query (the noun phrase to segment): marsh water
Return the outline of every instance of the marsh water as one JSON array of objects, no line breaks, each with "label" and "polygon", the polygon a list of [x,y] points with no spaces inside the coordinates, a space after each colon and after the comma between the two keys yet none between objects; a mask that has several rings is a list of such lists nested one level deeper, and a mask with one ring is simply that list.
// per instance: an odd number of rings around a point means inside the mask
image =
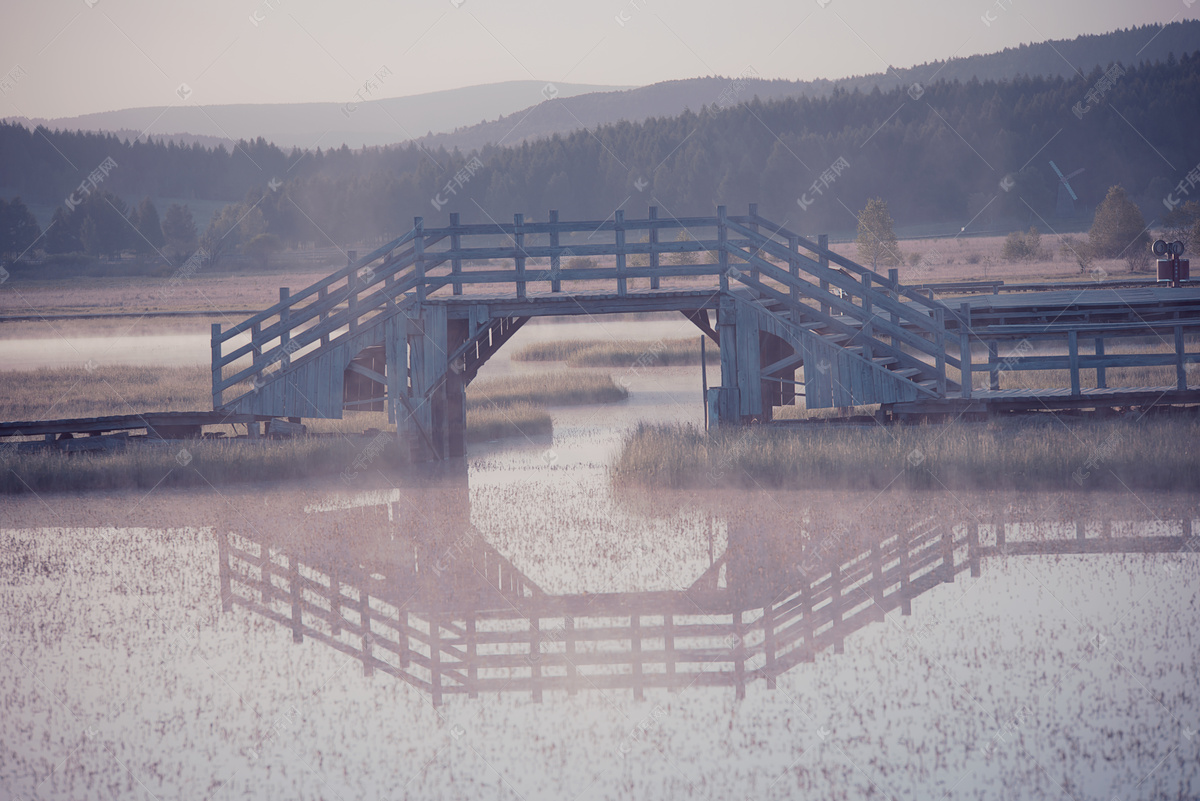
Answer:
[{"label": "marsh water", "polygon": [[[420,478],[366,468],[349,481],[6,499],[0,502],[0,795],[24,798],[794,798],[1184,798],[1200,795],[1198,554],[1181,538],[1195,529],[1195,497],[1136,495],[733,490],[702,478],[691,491],[652,491],[615,486],[609,469],[624,432],[641,420],[700,422],[699,369],[615,370],[632,394],[617,406],[553,409],[553,438],[475,445],[466,460]],[[804,593],[882,543],[923,537],[959,552],[971,536],[978,567],[922,583],[901,606],[867,580],[856,606],[814,638],[804,658],[782,653],[769,671],[757,611]],[[686,321],[527,326],[523,339],[612,336],[646,339],[693,334]],[[531,369],[502,358],[489,371]]]}]

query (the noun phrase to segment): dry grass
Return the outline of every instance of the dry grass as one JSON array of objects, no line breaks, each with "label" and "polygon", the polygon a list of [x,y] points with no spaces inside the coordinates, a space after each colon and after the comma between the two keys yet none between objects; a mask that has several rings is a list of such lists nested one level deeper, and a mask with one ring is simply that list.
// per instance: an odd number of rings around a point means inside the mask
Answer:
[{"label": "dry grass", "polygon": [[211,408],[211,373],[207,367],[158,367],[106,365],[92,370],[84,368],[55,368],[3,373],[5,388],[0,395],[0,420],[11,421],[128,414],[150,411],[190,411]]},{"label": "dry grass", "polygon": [[710,435],[692,426],[641,426],[628,436],[613,469],[617,482],[678,488],[717,485],[781,488],[1015,489],[1194,490],[1200,486],[1200,422],[1187,418],[1072,422],[1023,420],[937,426],[907,426],[823,427],[801,430],[751,428],[718,430]]},{"label": "dry grass", "polygon": [[[512,357],[513,361],[565,361],[569,367],[661,367],[699,364],[701,359],[699,338],[647,340],[563,340],[533,343],[514,353]],[[717,364],[721,359],[716,345],[706,348],[706,359],[711,364]]]},{"label": "dry grass", "polygon": [[[56,451],[27,454],[0,451],[0,493],[8,494],[191,487],[238,485],[337,475],[353,468],[369,441],[361,436],[354,440],[338,437],[305,437],[287,440],[209,440],[142,443],[119,452],[67,454]],[[397,467],[406,461],[400,447],[392,442],[371,463],[383,467]]]},{"label": "dry grass", "polygon": [[526,402],[516,402],[503,405],[489,404],[475,407],[468,411],[467,439],[471,442],[491,441],[505,438],[518,437],[531,438],[549,436],[552,432],[552,419],[545,409]]},{"label": "dry grass", "polygon": [[628,390],[618,384],[607,374],[583,372],[555,372],[515,375],[474,381],[468,388],[467,396],[468,410],[491,405],[501,406],[514,403],[524,402],[542,406],[568,406],[618,402],[628,397]]}]

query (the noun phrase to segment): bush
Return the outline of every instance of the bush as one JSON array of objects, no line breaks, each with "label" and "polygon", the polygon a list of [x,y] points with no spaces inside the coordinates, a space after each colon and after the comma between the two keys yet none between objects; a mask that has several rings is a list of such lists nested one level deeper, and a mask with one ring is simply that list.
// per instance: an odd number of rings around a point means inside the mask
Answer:
[{"label": "bush", "polygon": [[1036,227],[1031,227],[1027,233],[1015,232],[1010,233],[1005,241],[1002,252],[1002,257],[1010,263],[1020,261],[1030,262],[1039,257],[1041,253],[1041,237]]}]

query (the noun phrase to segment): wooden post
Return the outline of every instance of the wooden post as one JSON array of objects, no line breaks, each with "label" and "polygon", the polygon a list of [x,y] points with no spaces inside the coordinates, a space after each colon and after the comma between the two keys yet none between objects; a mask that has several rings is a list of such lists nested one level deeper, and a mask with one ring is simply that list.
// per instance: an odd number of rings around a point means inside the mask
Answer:
[{"label": "wooden post", "polygon": [[[1097,388],[1107,388],[1106,377],[1106,368],[1102,365],[1098,365],[1096,369]],[[1094,352],[1096,356],[1101,357],[1105,356],[1105,350],[1104,337],[1096,337]]]},{"label": "wooden post", "polygon": [[665,667],[669,689],[672,691],[676,691],[676,669],[673,612],[668,612],[664,617],[664,650],[666,663]]},{"label": "wooden post", "polygon": [[942,548],[942,579],[943,583],[953,583],[955,580],[954,557],[953,552],[953,531],[950,523],[943,523]]},{"label": "wooden post", "polygon": [[414,230],[413,247],[415,276],[417,283],[415,289],[417,303],[424,303],[426,296],[424,250],[423,217],[414,217]]},{"label": "wooden post", "polygon": [[630,620],[631,658],[635,701],[644,700],[644,685],[642,655],[642,646],[640,626],[640,615],[633,613]]},{"label": "wooden post", "polygon": [[745,698],[745,672],[744,668],[745,654],[743,620],[743,613],[740,609],[733,613],[733,624],[735,640],[734,647],[734,674],[736,690],[736,697],[739,701]]},{"label": "wooden post", "polygon": [[[829,269],[828,246],[828,234],[818,234],[818,262],[822,268]],[[827,280],[823,278],[819,282],[819,286],[822,292],[822,301],[820,305],[820,309],[823,314],[829,314],[830,310],[830,306],[823,301],[824,297],[829,291],[829,284]]]},{"label": "wooden post", "polygon": [[578,669],[574,662],[575,650],[575,632],[573,615],[564,616],[565,640],[565,647],[567,667],[567,673],[569,680],[569,685],[568,693],[574,695],[577,691]]},{"label": "wooden post", "polygon": [[[660,265],[660,254],[658,253],[657,246],[659,242],[659,230],[657,226],[651,225],[648,232],[648,237],[651,249],[649,263],[652,273],[650,284],[651,289],[660,289],[660,277],[656,272]],[[648,219],[653,221],[658,219],[658,206],[650,206],[648,212]]]},{"label": "wooden post", "polygon": [[944,309],[941,305],[934,309],[934,316],[936,327],[935,342],[936,348],[935,363],[937,390],[941,397],[945,397],[947,390],[945,349],[945,322]]},{"label": "wooden post", "polygon": [[303,639],[302,604],[300,585],[300,579],[298,567],[298,560],[294,552],[288,555],[289,567],[289,587],[291,602],[291,626],[294,643],[300,643]]},{"label": "wooden post", "polygon": [[1068,350],[1071,390],[1071,395],[1078,398],[1081,394],[1079,370],[1078,337],[1078,332],[1073,329],[1068,332]]},{"label": "wooden post", "polygon": [[970,566],[970,577],[977,578],[981,576],[981,571],[979,549],[978,524],[973,522],[968,524],[968,555]]},{"label": "wooden post", "polygon": [[764,634],[764,642],[766,683],[768,689],[776,689],[776,682],[775,665],[776,661],[775,646],[774,613],[773,603],[769,600],[763,608],[762,619]]},{"label": "wooden post", "polygon": [[[318,289],[318,302],[324,301],[327,296],[327,288],[323,286]],[[322,346],[328,346],[330,339],[330,334],[327,332],[321,335],[320,342]],[[319,319],[322,323],[327,319],[328,315],[327,309],[320,312]]]},{"label": "wooden post", "polygon": [[341,587],[336,563],[335,561],[330,570],[329,576],[330,580],[330,599],[331,632],[335,637],[341,634],[341,622],[342,618],[341,603]]},{"label": "wooden post", "polygon": [[220,386],[223,379],[223,370],[221,364],[222,352],[221,333],[222,325],[214,322],[211,326],[211,362],[212,396],[213,411],[218,410],[222,404],[222,390]]},{"label": "wooden post", "polygon": [[964,302],[960,305],[959,316],[959,352],[961,374],[960,379],[963,398],[968,399],[972,397],[972,386],[973,380],[972,373],[970,331],[971,310],[968,303]]},{"label": "wooden post", "polygon": [[831,602],[830,606],[832,622],[831,634],[834,638],[834,654],[844,654],[844,638],[842,628],[843,601],[842,592],[840,559],[835,559],[831,565]]},{"label": "wooden post", "polygon": [[1183,331],[1182,326],[1177,325],[1173,327],[1174,335],[1176,362],[1177,389],[1184,392],[1187,388],[1187,383],[1185,367],[1185,353]]},{"label": "wooden post", "polygon": [[231,587],[231,568],[229,563],[228,532],[222,531],[216,534],[219,559],[219,582],[222,610],[227,612],[232,610],[233,602]]},{"label": "wooden post", "polygon": [[[788,236],[788,246],[790,251],[796,255],[789,258],[789,272],[793,279],[797,282],[799,281],[799,237],[794,235]],[[790,287],[789,296],[793,304],[799,304],[799,287],[794,284]],[[799,312],[794,308],[790,312],[790,317],[793,323],[798,323]]]},{"label": "wooden post", "polygon": [[624,211],[619,209],[614,214],[615,231],[617,286],[617,294],[622,297],[626,296],[627,288],[625,273],[626,269],[626,255],[624,249],[626,239],[624,225]]},{"label": "wooden post", "polygon": [[873,334],[872,318],[873,314],[873,305],[870,297],[872,280],[870,273],[865,273],[860,277],[863,288],[862,306],[864,319],[861,330],[863,336],[862,341],[862,354],[865,359],[872,362],[873,354],[871,346],[871,341]]},{"label": "wooden post", "polygon": [[[451,272],[454,279],[452,286],[452,295],[462,295],[462,283],[461,279],[462,265],[462,261],[460,257],[456,256],[451,259]],[[456,252],[460,250],[461,244],[461,236],[456,231],[450,235],[450,244],[451,250]],[[460,226],[460,214],[457,212],[451,212],[449,216],[451,228],[456,229]]]},{"label": "wooden post", "polygon": [[441,655],[440,632],[441,627],[439,618],[433,616],[429,618],[430,641],[431,701],[434,706],[440,706],[442,701],[441,674]]},{"label": "wooden post", "polygon": [[882,552],[879,542],[875,540],[872,544],[873,584],[873,593],[876,611],[876,617],[878,621],[884,621],[886,614],[884,604],[884,581]]},{"label": "wooden post", "polygon": [[[286,346],[290,341],[290,330],[289,326],[290,318],[290,303],[282,308],[279,314],[281,326],[281,333],[279,338],[279,342],[282,349],[280,363],[282,367],[286,367],[290,362],[290,356],[287,352]],[[282,286],[279,290],[279,301],[282,303],[288,303],[290,296],[290,289]]]},{"label": "wooden post", "polygon": [[[889,292],[891,299],[899,302],[900,296],[899,289],[898,268],[890,268],[888,272],[889,280],[891,286]],[[891,323],[896,327],[900,327],[900,318],[898,313],[893,311],[890,316]],[[901,345],[899,338],[893,334],[890,338],[890,344],[895,348],[899,349]]]},{"label": "wooden post", "polygon": [[906,532],[901,532],[898,537],[900,580],[900,594],[901,612],[903,616],[911,616],[911,602],[909,568],[909,551],[910,543]]},{"label": "wooden post", "polygon": [[534,616],[529,619],[530,627],[530,645],[529,658],[531,670],[530,676],[532,691],[532,700],[539,703],[543,700],[541,682],[541,668],[540,664],[541,652],[540,621],[538,617]]},{"label": "wooden post", "polygon": [[523,213],[514,213],[514,239],[516,251],[515,261],[516,277],[516,291],[518,299],[522,300],[526,299],[526,292],[525,271],[526,261],[524,253]]},{"label": "wooden post", "polygon": [[812,585],[811,580],[806,576],[802,575],[803,583],[801,590],[801,612],[800,625],[803,642],[802,651],[802,661],[811,662],[815,661],[816,650],[814,640],[815,627],[813,620]]},{"label": "wooden post", "polygon": [[[364,666],[364,675],[369,676],[373,675],[373,659],[371,637],[369,594],[367,585],[370,578],[365,570],[360,580],[358,610],[360,619],[362,658]],[[402,643],[407,636],[406,632],[400,631],[400,638]]]},{"label": "wooden post", "polygon": [[[717,228],[718,250],[719,284],[721,292],[728,292],[729,288],[728,273],[729,264],[726,246],[727,236],[727,215],[725,206],[719,205],[717,209]],[[726,385],[724,372],[722,378],[722,386]]]},{"label": "wooden post", "polygon": [[1000,389],[1000,383],[999,379],[1000,373],[998,355],[998,342],[994,340],[988,342],[989,386],[991,390],[996,391]]},{"label": "wooden post", "polygon": [[[556,293],[561,292],[561,282],[560,278],[561,268],[561,257],[556,251],[551,257],[551,292]],[[558,228],[553,228],[550,234],[550,244],[552,248],[558,248],[560,245],[560,237]],[[553,225],[557,225],[559,221],[559,214],[557,210],[549,210],[549,222]]]},{"label": "wooden post", "polygon": [[473,698],[478,698],[476,656],[477,652],[476,635],[476,619],[472,616],[466,620],[466,648],[468,676],[468,697]]},{"label": "wooden post", "polygon": [[[759,225],[752,220],[757,217],[758,209],[757,203],[749,203],[749,216],[751,220],[746,227],[755,233],[759,232]],[[752,264],[750,268],[751,279],[759,280],[759,268]],[[756,249],[752,247],[750,249],[752,253]]]}]

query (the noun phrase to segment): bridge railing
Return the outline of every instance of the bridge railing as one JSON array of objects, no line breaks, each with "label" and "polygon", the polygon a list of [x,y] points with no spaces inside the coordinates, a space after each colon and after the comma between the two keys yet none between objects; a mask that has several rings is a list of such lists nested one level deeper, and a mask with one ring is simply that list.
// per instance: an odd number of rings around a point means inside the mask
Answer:
[{"label": "bridge railing", "polygon": [[[1146,384],[1122,384],[1122,388],[1172,387],[1180,392],[1188,389],[1188,367],[1200,362],[1200,319],[1182,319],[1133,323],[1080,323],[1025,325],[995,325],[972,328],[970,305],[963,303],[958,316],[967,323],[956,334],[961,365],[963,397],[972,397],[974,375],[981,373],[987,378],[986,390],[1000,390],[1002,376],[1010,373],[1067,372],[1071,397],[1083,397],[1085,388],[1082,374],[1092,371],[1095,389],[1111,389],[1111,369],[1146,368],[1175,368],[1170,383]],[[982,361],[977,362],[971,351],[978,344],[987,348]]]}]

